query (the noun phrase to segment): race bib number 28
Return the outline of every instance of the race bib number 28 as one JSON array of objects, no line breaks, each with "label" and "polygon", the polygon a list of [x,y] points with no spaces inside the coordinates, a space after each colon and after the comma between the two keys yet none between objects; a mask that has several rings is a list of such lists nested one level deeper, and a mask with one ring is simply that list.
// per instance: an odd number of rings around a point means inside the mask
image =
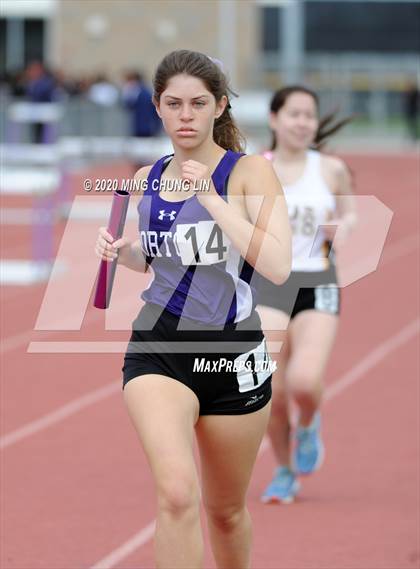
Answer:
[{"label": "race bib number 28", "polygon": [[178,248],[183,265],[209,265],[221,262],[226,260],[230,241],[217,224],[213,221],[201,221],[195,224],[178,224],[175,236]]}]

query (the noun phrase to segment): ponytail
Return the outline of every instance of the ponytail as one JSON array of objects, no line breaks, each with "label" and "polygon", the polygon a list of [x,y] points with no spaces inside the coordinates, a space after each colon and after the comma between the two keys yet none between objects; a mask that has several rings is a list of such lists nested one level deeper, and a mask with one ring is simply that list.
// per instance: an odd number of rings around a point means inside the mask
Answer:
[{"label": "ponytail", "polygon": [[315,149],[320,150],[324,147],[329,137],[336,133],[343,127],[352,121],[354,117],[350,116],[340,120],[335,120],[339,110],[335,110],[327,115],[320,119],[318,129],[314,141],[313,145]]},{"label": "ponytail", "polygon": [[215,143],[227,150],[231,150],[235,152],[243,152],[245,147],[245,141],[230,112],[230,104],[228,104],[220,117],[215,121],[213,131],[213,136]]}]

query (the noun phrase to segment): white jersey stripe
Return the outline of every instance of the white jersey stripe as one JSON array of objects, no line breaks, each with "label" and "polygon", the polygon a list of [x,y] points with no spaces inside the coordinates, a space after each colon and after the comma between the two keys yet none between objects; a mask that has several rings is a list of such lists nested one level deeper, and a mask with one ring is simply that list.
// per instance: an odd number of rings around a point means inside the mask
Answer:
[{"label": "white jersey stripe", "polygon": [[239,266],[241,262],[241,257],[239,251],[232,246],[231,245],[225,269],[232,277],[235,284],[236,294],[236,311],[235,322],[241,321],[248,317],[251,313],[253,304],[253,298],[251,286],[243,280],[239,278]]}]

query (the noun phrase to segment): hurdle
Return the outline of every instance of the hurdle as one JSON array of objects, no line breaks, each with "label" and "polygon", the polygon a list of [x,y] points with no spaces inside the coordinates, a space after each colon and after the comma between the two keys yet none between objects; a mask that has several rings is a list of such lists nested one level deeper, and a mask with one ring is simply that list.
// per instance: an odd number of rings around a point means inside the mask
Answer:
[{"label": "hurdle", "polygon": [[23,132],[25,127],[30,127],[37,123],[44,125],[42,143],[54,144],[58,139],[59,135],[58,128],[63,116],[63,108],[61,104],[53,102],[37,103],[19,101],[9,105],[7,111],[6,136],[6,142],[13,143],[20,143],[27,133]]},{"label": "hurdle", "polygon": [[[27,285],[44,282],[48,279],[53,264],[54,228],[56,217],[56,202],[62,182],[61,155],[58,143],[58,123],[62,116],[62,107],[56,103],[31,103],[19,102],[11,104],[7,110],[6,143],[0,146],[1,169],[0,178],[0,196],[1,200],[0,221],[2,226],[12,226],[27,225],[31,226],[31,244],[25,258],[6,258],[7,246],[3,250],[3,257],[0,262],[0,283],[7,285]],[[26,138],[25,126],[30,126],[37,121],[49,127],[44,130],[44,145],[19,141]],[[6,207],[9,200],[13,200],[13,207]],[[26,207],[29,200],[31,207]],[[25,202],[23,206],[18,202]]]},{"label": "hurdle", "polygon": [[0,211],[0,224],[5,225],[32,225],[31,251],[31,259],[2,259],[0,263],[0,284],[32,284],[47,280],[52,265],[53,253],[54,199],[60,185],[60,170],[54,166],[23,167],[5,165],[2,159],[2,171],[0,177],[0,191],[2,202],[9,196],[32,199],[32,207],[28,208],[16,207],[2,207]]}]

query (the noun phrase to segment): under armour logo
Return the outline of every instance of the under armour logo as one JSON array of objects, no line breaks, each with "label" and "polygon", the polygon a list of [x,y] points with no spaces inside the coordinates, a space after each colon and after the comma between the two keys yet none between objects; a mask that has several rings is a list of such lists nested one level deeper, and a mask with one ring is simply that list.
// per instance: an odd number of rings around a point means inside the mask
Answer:
[{"label": "under armour logo", "polygon": [[170,213],[166,213],[164,209],[163,210],[159,210],[159,214],[158,219],[163,221],[164,217],[169,217],[171,222],[175,220],[175,216],[177,212],[174,210],[173,209]]}]

